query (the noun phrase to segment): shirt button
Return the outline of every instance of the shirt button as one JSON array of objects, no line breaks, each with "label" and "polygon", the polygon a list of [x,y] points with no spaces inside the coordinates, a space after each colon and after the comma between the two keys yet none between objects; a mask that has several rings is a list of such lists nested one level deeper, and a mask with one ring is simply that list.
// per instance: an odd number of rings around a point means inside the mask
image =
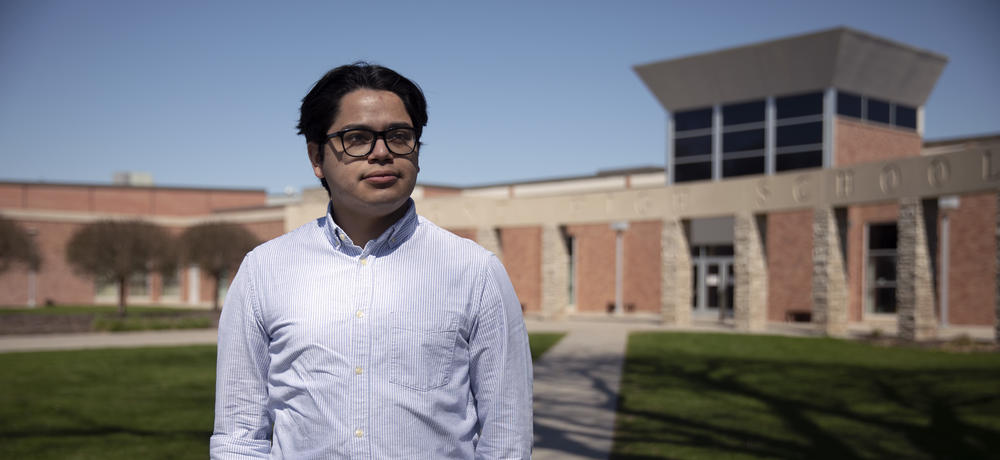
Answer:
[{"label": "shirt button", "polygon": [[364,312],[360,310],[359,309],[356,313],[356,317],[358,318],[362,318],[364,316]]},{"label": "shirt button", "polygon": [[355,369],[355,373],[358,375],[362,374],[363,372],[363,368],[361,367],[356,367]]},{"label": "shirt button", "polygon": [[355,434],[355,436],[359,438],[363,437],[364,434],[362,430],[361,429],[357,429],[354,434]]},{"label": "shirt button", "polygon": [[342,241],[346,239],[346,237],[343,233],[339,233],[338,236],[341,241]]},{"label": "shirt button", "polygon": [[361,258],[360,261],[361,265],[366,265],[367,263],[367,258]]}]

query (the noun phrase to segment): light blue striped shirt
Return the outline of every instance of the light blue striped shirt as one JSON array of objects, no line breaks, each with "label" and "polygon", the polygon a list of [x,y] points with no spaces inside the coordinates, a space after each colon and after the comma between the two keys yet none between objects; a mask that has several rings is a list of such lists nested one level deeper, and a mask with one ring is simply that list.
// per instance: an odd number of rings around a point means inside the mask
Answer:
[{"label": "light blue striped shirt", "polygon": [[212,459],[286,458],[296,459],[529,459],[532,441],[532,375],[530,354],[520,304],[503,266],[492,253],[417,216],[411,200],[407,214],[364,249],[354,245],[329,214],[254,249],[245,258],[229,290],[220,319],[216,391],[215,426],[210,449]]}]

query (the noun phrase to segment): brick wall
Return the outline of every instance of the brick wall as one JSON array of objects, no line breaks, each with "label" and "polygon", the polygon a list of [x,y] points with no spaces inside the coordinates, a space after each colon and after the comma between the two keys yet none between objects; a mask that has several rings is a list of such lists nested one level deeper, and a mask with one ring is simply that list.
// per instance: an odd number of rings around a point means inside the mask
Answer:
[{"label": "brick wall", "polygon": [[598,224],[569,225],[566,232],[575,239],[576,278],[574,282],[576,289],[576,308],[578,312],[606,312],[609,304],[613,306],[615,299],[615,231],[606,223]]},{"label": "brick wall", "polygon": [[993,325],[995,321],[995,304],[996,288],[995,284],[996,258],[990,256],[996,253],[996,244],[994,234],[996,222],[996,195],[991,193],[961,195],[959,209],[948,210],[950,222],[950,244],[949,291],[948,301],[949,311],[949,323],[959,325]]},{"label": "brick wall", "polygon": [[129,214],[140,215],[193,215],[208,214],[215,210],[259,206],[265,206],[267,199],[265,190],[227,190],[104,186],[0,183],[0,208]]},{"label": "brick wall", "polygon": [[813,210],[775,212],[767,215],[766,245],[768,276],[768,321],[785,321],[788,311],[811,311],[812,261],[812,234]]},{"label": "brick wall", "polygon": [[923,139],[915,132],[867,122],[859,121],[838,117],[836,121],[835,166],[841,166],[903,157],[920,155]]},{"label": "brick wall", "polygon": [[660,260],[662,223],[658,221],[649,221],[645,222],[631,222],[629,227],[624,236],[625,258],[623,289],[624,304],[634,304],[637,312],[659,313],[661,309],[660,301],[661,287],[661,265]]},{"label": "brick wall", "polygon": [[510,228],[503,228],[500,233],[500,237],[503,254],[503,262],[520,301],[524,306],[526,312],[539,313],[541,308],[541,227],[514,227]]}]

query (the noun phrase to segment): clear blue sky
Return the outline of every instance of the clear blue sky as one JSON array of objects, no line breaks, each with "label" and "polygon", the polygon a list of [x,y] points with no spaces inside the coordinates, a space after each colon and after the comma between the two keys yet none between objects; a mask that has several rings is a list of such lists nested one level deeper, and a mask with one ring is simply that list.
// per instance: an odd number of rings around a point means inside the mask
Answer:
[{"label": "clear blue sky", "polygon": [[421,183],[465,185],[588,174],[604,169],[664,164],[665,113],[632,70],[634,65],[844,25],[948,56],[950,60],[926,106],[926,139],[1000,133],[1000,0],[919,1],[547,1],[525,2],[150,1],[2,0],[0,4],[0,180],[108,183],[115,170],[149,171],[159,185],[284,189],[317,186],[308,165],[303,138],[295,132],[300,99],[326,69],[361,59],[392,67],[420,84],[428,96],[430,120],[423,141]]}]

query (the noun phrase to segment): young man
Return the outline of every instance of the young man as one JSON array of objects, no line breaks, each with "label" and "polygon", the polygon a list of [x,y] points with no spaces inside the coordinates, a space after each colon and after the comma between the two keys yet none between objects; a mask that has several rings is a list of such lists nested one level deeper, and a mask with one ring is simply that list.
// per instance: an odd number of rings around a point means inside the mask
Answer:
[{"label": "young man", "polygon": [[520,305],[505,270],[496,257],[470,241],[455,236],[418,216],[410,196],[419,170],[420,136],[427,120],[425,99],[419,88],[408,79],[385,67],[361,63],[335,68],[325,75],[302,101],[299,131],[305,135],[312,169],[331,196],[327,215],[254,249],[246,256],[229,290],[220,321],[214,434],[211,439],[212,459],[275,458],[300,459],[530,459],[532,439],[532,379],[531,360]]}]

